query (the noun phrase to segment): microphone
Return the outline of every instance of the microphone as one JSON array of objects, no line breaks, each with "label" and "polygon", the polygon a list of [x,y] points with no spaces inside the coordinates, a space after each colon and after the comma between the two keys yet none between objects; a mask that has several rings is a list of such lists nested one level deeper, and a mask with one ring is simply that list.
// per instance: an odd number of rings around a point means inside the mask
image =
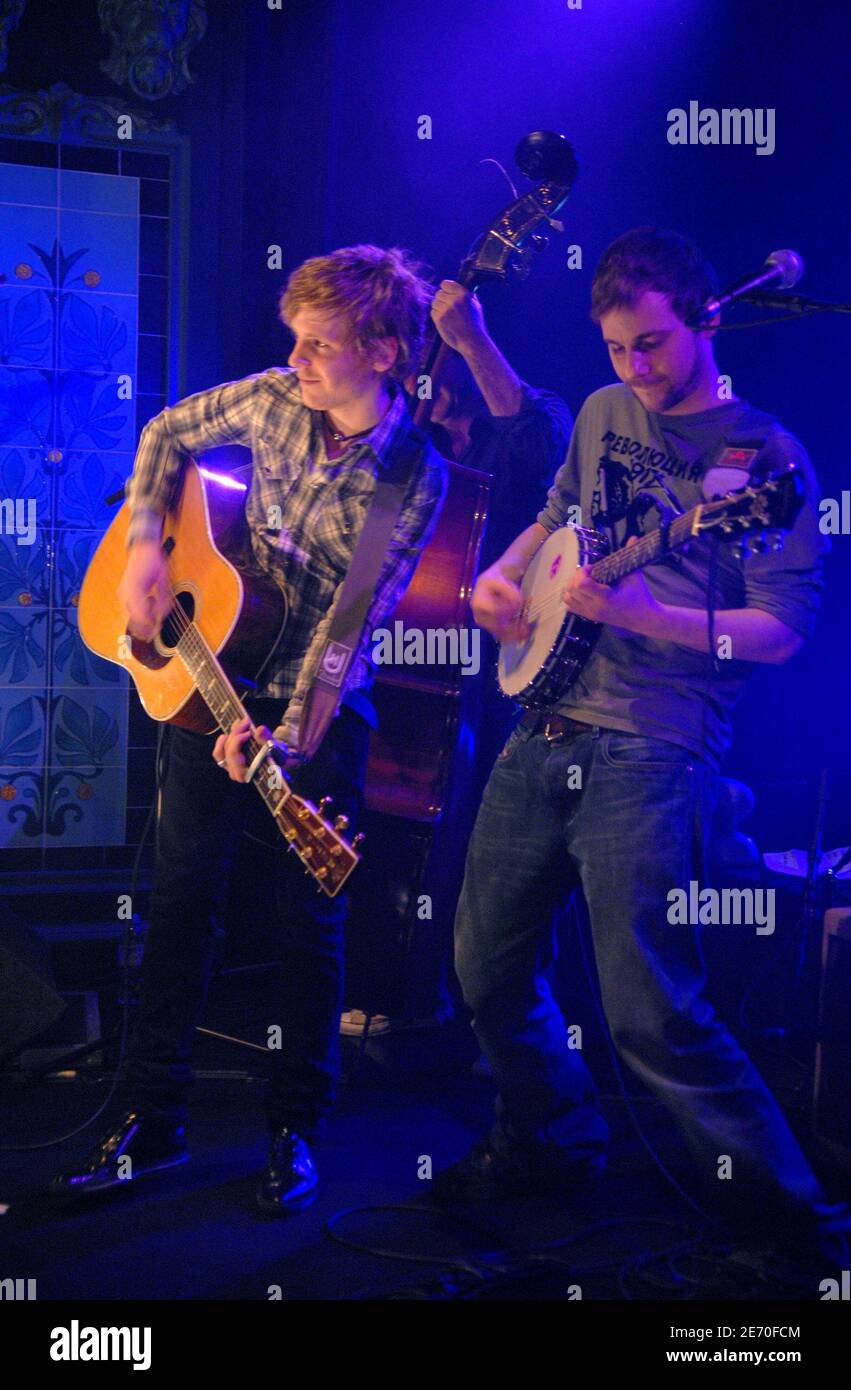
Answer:
[{"label": "microphone", "polygon": [[711,320],[723,306],[756,290],[771,286],[781,289],[788,289],[798,283],[804,272],[804,262],[798,253],[793,250],[785,249],[772,252],[768,257],[763,268],[757,272],[743,277],[735,282],[719,296],[710,300],[688,320],[688,326],[697,327]]}]

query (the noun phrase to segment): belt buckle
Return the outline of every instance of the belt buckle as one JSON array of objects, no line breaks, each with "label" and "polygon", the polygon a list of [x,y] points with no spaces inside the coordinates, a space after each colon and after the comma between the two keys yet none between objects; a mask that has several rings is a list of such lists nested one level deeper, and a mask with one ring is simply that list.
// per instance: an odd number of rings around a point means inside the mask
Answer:
[{"label": "belt buckle", "polygon": [[546,720],[544,727],[544,736],[547,742],[551,744],[564,737],[564,729],[557,731],[551,731],[554,723],[550,720]]}]

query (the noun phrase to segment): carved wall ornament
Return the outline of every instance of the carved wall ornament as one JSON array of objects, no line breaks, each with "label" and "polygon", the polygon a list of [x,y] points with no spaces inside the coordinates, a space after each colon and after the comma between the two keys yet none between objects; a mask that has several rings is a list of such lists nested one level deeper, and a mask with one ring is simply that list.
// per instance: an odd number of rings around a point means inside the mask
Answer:
[{"label": "carved wall ornament", "polygon": [[187,61],[190,52],[204,36],[208,24],[204,0],[97,0],[101,28],[112,42],[110,57],[101,63],[101,69],[118,85],[128,85],[137,96],[151,101],[182,92],[192,80]]},{"label": "carved wall ornament", "polygon": [[100,143],[105,140],[115,140],[119,118],[131,116],[135,135],[150,137],[173,135],[177,129],[174,120],[157,117],[146,111],[129,108],[118,100],[103,100],[76,93],[67,84],[59,82],[44,91],[29,93],[8,84],[0,84],[0,134],[30,136],[39,135],[50,139],[89,140]]},{"label": "carved wall ornament", "polygon": [[19,24],[24,12],[26,0],[0,0],[0,72],[5,71],[8,54],[8,36]]}]

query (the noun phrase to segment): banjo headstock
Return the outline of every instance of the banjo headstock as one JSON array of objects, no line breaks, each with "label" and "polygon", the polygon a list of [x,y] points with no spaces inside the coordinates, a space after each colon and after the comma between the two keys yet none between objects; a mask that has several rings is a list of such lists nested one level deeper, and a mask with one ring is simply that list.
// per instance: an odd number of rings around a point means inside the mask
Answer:
[{"label": "banjo headstock", "polygon": [[799,471],[791,463],[785,470],[768,475],[761,483],[748,485],[717,500],[704,503],[698,507],[692,534],[713,533],[726,540],[735,539],[749,532],[784,531],[791,529],[804,501],[804,483]]}]

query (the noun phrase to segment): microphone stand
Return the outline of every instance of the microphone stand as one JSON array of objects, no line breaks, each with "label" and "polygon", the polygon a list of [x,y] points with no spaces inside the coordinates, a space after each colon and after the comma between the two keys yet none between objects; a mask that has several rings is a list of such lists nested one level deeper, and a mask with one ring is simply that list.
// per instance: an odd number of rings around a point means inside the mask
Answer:
[{"label": "microphone stand", "polygon": [[780,292],[754,290],[750,292],[736,296],[736,302],[753,304],[763,307],[790,311],[795,314],[803,314],[821,312],[851,313],[851,303],[835,303],[807,298],[807,297]]},{"label": "microphone stand", "polygon": [[796,964],[786,1003],[784,1032],[796,1034],[807,1043],[808,1065],[814,1063],[814,1046],[816,1042],[821,952],[821,924],[824,911],[830,906],[833,884],[833,875],[819,873],[824,828],[830,795],[831,768],[823,767],[820,778],[816,811],[808,854],[807,871],[803,885],[803,896]]}]

